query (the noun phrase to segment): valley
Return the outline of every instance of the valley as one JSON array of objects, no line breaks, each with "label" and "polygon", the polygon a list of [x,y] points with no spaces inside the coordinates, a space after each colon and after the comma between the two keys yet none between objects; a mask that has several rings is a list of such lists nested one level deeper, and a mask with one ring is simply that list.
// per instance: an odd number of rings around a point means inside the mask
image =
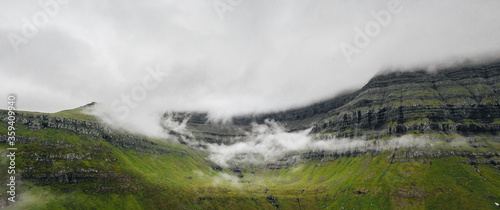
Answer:
[{"label": "valley", "polygon": [[[134,134],[105,124],[85,110],[93,108],[94,104],[55,113],[39,113],[18,111],[16,116],[17,152],[16,168],[19,193],[18,201],[12,204],[7,201],[7,186],[2,183],[0,207],[16,209],[294,209],[451,209],[498,209],[494,204],[500,200],[500,63],[450,68],[431,73],[423,71],[390,72],[375,77],[359,90],[348,92],[309,106],[273,113],[236,116],[228,124],[209,122],[207,113],[193,112],[189,113],[171,112],[165,113],[162,119],[170,123],[163,126],[169,138],[163,139]],[[7,156],[7,110],[0,110],[0,155]],[[2,158],[0,180],[7,180],[8,159]],[[185,125],[185,129],[174,131],[170,125]],[[292,145],[303,141],[304,147],[296,148]]]}]

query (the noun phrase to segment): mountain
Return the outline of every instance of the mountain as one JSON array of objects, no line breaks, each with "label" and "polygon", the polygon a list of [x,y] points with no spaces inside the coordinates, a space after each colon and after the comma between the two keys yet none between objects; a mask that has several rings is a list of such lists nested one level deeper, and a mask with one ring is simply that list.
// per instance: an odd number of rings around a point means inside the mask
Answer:
[{"label": "mountain", "polygon": [[174,113],[178,122],[188,118],[187,123],[193,131],[204,137],[205,141],[209,142],[224,143],[227,139],[242,135],[249,127],[252,122],[263,123],[265,119],[272,119],[284,124],[290,132],[313,127],[313,132],[323,136],[373,139],[410,134],[425,134],[432,133],[470,135],[488,133],[496,136],[500,130],[500,63],[444,69],[436,72],[428,72],[423,70],[408,72],[393,72],[377,76],[369,81],[364,87],[351,93],[346,93],[328,100],[308,106],[276,113],[263,114],[252,116],[240,116],[233,118],[232,124],[222,126],[208,122],[207,113]]},{"label": "mountain", "polygon": [[[8,189],[5,184],[1,185],[0,206],[17,209],[286,209],[354,208],[375,209],[427,208],[436,209],[497,209],[495,202],[500,204],[500,94],[500,63],[491,63],[482,65],[455,67],[432,72],[420,71],[386,73],[376,76],[362,88],[309,106],[273,113],[233,117],[232,122],[226,124],[210,122],[206,113],[167,113],[163,115],[165,132],[182,143],[133,134],[112,128],[86,113],[94,104],[55,113],[16,112],[16,203],[7,201]],[[247,147],[280,140],[279,138],[293,138],[297,135],[307,139],[315,147],[281,151],[270,159],[248,152],[240,153],[226,166],[214,160],[212,148],[220,146],[224,150],[240,143]],[[0,156],[5,157],[8,153],[8,111],[0,109]],[[0,166],[0,180],[9,180],[7,169],[10,163],[3,157]],[[172,125],[186,124],[184,129],[171,129]],[[242,162],[246,158],[254,158],[258,161]]]},{"label": "mountain", "polygon": [[463,135],[470,135],[488,133],[495,135],[500,131],[500,64],[492,64],[492,65],[447,69],[432,73],[423,71],[407,72],[397,72],[375,77],[368,84],[364,86],[354,100],[347,103],[338,109],[332,110],[327,114],[327,118],[316,124],[314,129],[316,133],[328,134],[338,137],[354,137],[365,136],[369,138],[379,138],[389,135],[399,135],[411,133],[421,134],[426,133],[457,133]]}]

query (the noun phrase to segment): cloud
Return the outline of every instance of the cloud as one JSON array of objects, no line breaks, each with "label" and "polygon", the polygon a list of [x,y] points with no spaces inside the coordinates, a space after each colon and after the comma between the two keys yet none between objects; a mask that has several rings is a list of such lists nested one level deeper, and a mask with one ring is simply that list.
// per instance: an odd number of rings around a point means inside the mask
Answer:
[{"label": "cloud", "polygon": [[[230,146],[196,142],[186,125],[186,118],[178,117],[172,112],[186,111],[208,112],[211,120],[226,120],[235,115],[274,111],[307,105],[333,96],[347,89],[359,88],[382,69],[433,69],[466,61],[479,62],[494,58],[500,51],[500,17],[498,0],[456,0],[422,1],[399,0],[401,12],[390,12],[390,21],[382,22],[373,15],[390,11],[390,3],[395,1],[379,0],[257,1],[243,0],[236,5],[224,0],[172,0],[139,2],[112,0],[65,1],[61,0],[17,1],[0,0],[0,96],[17,93],[17,109],[45,112],[52,112],[78,107],[93,101],[100,102],[92,111],[105,123],[116,128],[163,139],[172,139],[180,134],[178,140],[193,146],[203,146],[210,154],[210,159],[223,167],[235,163],[267,163],[291,152],[322,150],[337,152],[357,150],[381,150],[399,147],[428,145],[425,140],[407,137],[386,141],[369,142],[362,140],[338,139],[318,140],[309,134],[310,130],[290,133],[277,123],[272,121],[253,125],[253,130]],[[341,47],[343,42],[353,46],[358,50],[347,59]],[[214,2],[222,2],[231,7],[221,14],[214,6]],[[28,41],[12,45],[12,33]],[[25,33],[29,24],[40,25],[27,37]],[[235,183],[236,178],[222,174],[220,179]],[[36,24],[45,13],[48,22]],[[360,37],[367,43],[362,46],[356,44]],[[51,13],[41,5],[52,4]],[[0,108],[5,109],[7,104],[1,103]]]},{"label": "cloud", "polygon": [[[363,28],[374,19],[371,11],[387,10],[389,0],[363,1],[272,1],[258,2],[244,0],[225,13],[222,20],[213,5],[215,1],[190,0],[186,1],[136,2],[108,1],[70,1],[66,4],[61,4],[59,9],[28,43],[19,45],[19,52],[15,53],[7,36],[10,32],[22,35],[24,19],[30,20],[43,10],[37,2],[11,1],[2,0],[0,31],[0,92],[2,96],[14,92],[20,97],[18,109],[51,112],[77,107],[95,101],[105,104],[102,113],[106,112],[115,123],[127,123],[132,127],[157,133],[150,124],[159,123],[156,114],[168,111],[208,111],[213,118],[224,119],[234,115],[257,112],[276,111],[307,104],[330,97],[344,90],[360,87],[381,69],[388,67],[407,68],[447,63],[451,60],[478,59],[499,53],[500,24],[499,1],[446,0],[431,2],[401,0],[402,12],[392,16],[390,23],[381,29],[379,34],[370,40],[370,44],[352,57],[352,62],[348,63],[340,48],[341,43],[353,43],[356,36],[355,27]],[[158,66],[168,75],[155,88],[147,91],[147,97],[130,110],[129,119],[120,120],[120,112],[112,107],[113,102],[142,84],[148,68]],[[41,0],[42,3],[56,0]]]},{"label": "cloud", "polygon": [[283,126],[272,120],[265,120],[265,124],[253,124],[251,132],[247,133],[245,137],[236,139],[234,144],[229,145],[211,144],[206,144],[208,152],[210,152],[209,159],[219,165],[225,167],[229,167],[234,165],[249,164],[261,165],[275,162],[287,154],[299,154],[303,152],[314,151],[324,151],[339,154],[356,151],[379,151],[410,147],[431,147],[436,145],[436,141],[432,142],[427,139],[408,136],[401,137],[390,140],[372,141],[368,141],[361,139],[342,139],[332,138],[324,140],[317,139],[315,136],[310,134],[311,128],[297,132],[287,132]]}]

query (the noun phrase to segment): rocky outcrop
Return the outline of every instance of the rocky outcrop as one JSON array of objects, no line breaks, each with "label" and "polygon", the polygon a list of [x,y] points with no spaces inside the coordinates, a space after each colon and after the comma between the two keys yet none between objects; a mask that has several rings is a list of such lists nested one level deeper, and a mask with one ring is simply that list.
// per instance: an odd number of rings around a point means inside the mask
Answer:
[{"label": "rocky outcrop", "polygon": [[[25,126],[25,128],[34,132],[44,129],[54,129],[55,132],[66,131],[79,135],[95,139],[103,139],[111,144],[120,148],[125,148],[132,149],[137,151],[155,154],[167,154],[171,152],[157,146],[158,144],[147,139],[108,127],[103,124],[67,118],[53,116],[42,114],[35,114],[17,113],[16,125],[21,126]],[[3,110],[0,110],[0,116],[6,116],[4,117],[0,117],[0,120],[4,122],[8,122],[7,115],[7,111]],[[24,143],[26,139],[22,136],[18,136],[18,143]],[[6,136],[1,136],[0,142],[6,142]]]},{"label": "rocky outcrop", "polygon": [[251,115],[235,116],[228,122],[211,122],[207,113],[201,113],[197,112],[189,113],[184,112],[172,113],[166,113],[163,117],[174,116],[176,122],[180,123],[187,119],[187,125],[191,132],[195,134],[197,140],[209,143],[224,144],[231,144],[240,139],[238,138],[245,136],[247,132],[251,131],[252,123],[263,124],[266,119],[272,119],[283,124],[289,131],[296,131],[310,128],[319,121],[325,118],[329,112],[342,106],[355,98],[359,94],[359,90],[355,92],[348,92],[341,94],[334,98],[307,106],[279,112]]},{"label": "rocky outcrop", "polygon": [[496,135],[500,130],[500,62],[491,64],[443,69],[436,72],[421,71],[393,72],[379,75],[373,78],[360,90],[342,94],[334,98],[305,107],[279,112],[246,116],[236,116],[227,124],[209,122],[207,113],[180,113],[179,122],[189,117],[187,124],[197,140],[210,143],[225,144],[230,144],[250,130],[252,121],[261,125],[265,119],[272,119],[284,125],[290,131],[302,130],[313,126],[312,132],[324,136],[342,138],[361,138],[376,139],[391,136],[398,136],[417,133],[443,133],[447,134],[456,133],[466,136],[480,134],[487,134]]},{"label": "rocky outcrop", "polygon": [[[20,112],[16,116],[16,138],[17,156],[23,160],[21,170],[17,172],[21,174],[22,179],[31,180],[37,185],[72,184],[86,183],[101,184],[101,186],[88,187],[90,191],[100,191],[114,189],[129,188],[125,186],[135,178],[120,171],[120,165],[114,155],[113,150],[106,142],[120,149],[129,149],[141,152],[155,154],[167,154],[172,153],[156,143],[141,137],[124,132],[112,129],[101,124],[97,123],[53,116],[42,114],[28,114]],[[7,112],[0,110],[0,120],[7,123]],[[0,135],[0,143],[7,143],[8,135]]]},{"label": "rocky outcrop", "polygon": [[21,144],[18,155],[23,159],[23,165],[21,173],[23,179],[33,180],[35,184],[43,185],[58,184],[97,183],[123,183],[128,182],[133,178],[122,174],[117,171],[118,163],[112,152],[112,148],[97,144],[89,144],[77,145],[68,143],[64,140],[50,140],[38,139],[34,137],[27,138],[21,137]]},{"label": "rocky outcrop", "polygon": [[316,124],[313,130],[314,133],[330,134],[335,137],[357,137],[364,136],[370,138],[378,138],[390,135],[402,135],[412,133],[429,133],[433,132],[456,133],[463,135],[488,134],[496,135],[500,129],[500,63],[482,66],[447,69],[432,73],[424,71],[391,73],[375,77],[366,85],[362,89],[355,99],[337,109],[330,111],[327,118]]}]

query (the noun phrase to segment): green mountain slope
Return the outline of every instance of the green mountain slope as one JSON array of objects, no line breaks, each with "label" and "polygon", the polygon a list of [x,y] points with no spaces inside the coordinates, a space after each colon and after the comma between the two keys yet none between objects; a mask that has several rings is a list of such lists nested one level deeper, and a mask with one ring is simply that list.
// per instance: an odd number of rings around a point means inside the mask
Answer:
[{"label": "green mountain slope", "polygon": [[[500,128],[500,62],[494,62],[488,64],[442,69],[436,72],[419,71],[403,72],[392,72],[376,76],[359,90],[345,93],[327,100],[303,107],[279,112],[246,116],[237,116],[232,119],[232,123],[224,126],[209,121],[206,113],[175,113],[175,118],[179,123],[188,118],[187,125],[200,140],[212,143],[231,143],[233,138],[243,135],[251,129],[251,122],[262,124],[267,119],[273,119],[278,122],[284,124],[289,131],[296,131],[313,127],[313,133],[319,134],[324,137],[378,139],[387,138],[409,134],[429,134],[450,135],[457,134],[467,136],[486,134],[497,135]],[[171,113],[164,116],[169,117]]]},{"label": "green mountain slope", "polygon": [[265,119],[274,119],[293,131],[314,126],[313,133],[319,139],[333,136],[344,137],[364,137],[369,144],[377,145],[397,136],[411,135],[403,138],[417,137],[426,143],[413,146],[378,149],[353,149],[344,153],[319,149],[311,151],[305,150],[289,152],[273,163],[236,165],[225,168],[210,161],[208,152],[181,144],[132,134],[107,127],[85,113],[86,106],[51,114],[26,112],[17,112],[16,133],[18,138],[16,159],[17,201],[13,203],[7,201],[8,160],[7,156],[7,111],[0,109],[0,182],[0,206],[12,209],[314,209],[424,209],[497,209],[494,203],[500,203],[500,138],[498,134],[498,92],[500,71],[495,64],[464,69],[453,69],[441,71],[434,75],[425,72],[393,73],[376,77],[362,89],[308,107],[264,115],[236,117],[231,125],[207,124],[205,114],[174,113],[173,120],[182,121],[189,118],[187,124],[195,140],[214,143],[227,143],[230,139],[243,135],[250,130],[253,122],[261,123]]},{"label": "green mountain slope", "polygon": [[[207,154],[182,145],[129,136],[100,129],[93,130],[104,135],[115,135],[129,141],[145,141],[156,146],[157,150],[145,150],[146,145],[127,148],[119,146],[99,136],[88,136],[67,129],[44,128],[37,130],[29,126],[19,125],[19,133],[22,137],[19,143],[18,173],[23,181],[20,189],[21,197],[13,207],[21,209],[85,209],[89,208],[124,209],[200,209],[215,208],[226,209],[241,208],[272,209],[276,206],[282,209],[317,209],[325,207],[336,208],[424,208],[493,208],[500,196],[500,177],[498,152],[500,148],[500,140],[496,138],[478,138],[475,143],[486,145],[482,147],[465,146],[455,152],[470,151],[459,155],[443,153],[454,149],[441,148],[440,156],[430,157],[423,155],[410,155],[416,149],[408,149],[360,154],[349,157],[327,158],[306,161],[288,168],[270,169],[255,166],[242,169],[243,178],[237,178],[233,171],[216,167],[206,160]],[[20,120],[38,119],[39,115],[26,114]],[[60,121],[65,118],[47,118],[46,123]],[[6,180],[6,174],[2,173],[0,179]],[[5,159],[0,167],[7,168]],[[5,152],[6,146],[3,142],[1,151]],[[2,122],[1,127],[5,128],[6,124]]]}]

